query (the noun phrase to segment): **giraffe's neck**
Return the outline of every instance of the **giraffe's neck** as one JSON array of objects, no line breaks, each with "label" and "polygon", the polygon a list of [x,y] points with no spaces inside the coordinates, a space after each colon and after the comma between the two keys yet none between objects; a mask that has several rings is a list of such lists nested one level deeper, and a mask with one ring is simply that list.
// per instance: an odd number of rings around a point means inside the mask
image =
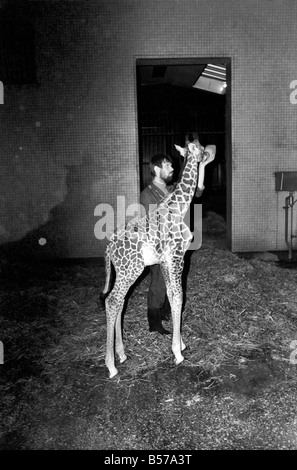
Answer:
[{"label": "giraffe's neck", "polygon": [[186,163],[180,180],[177,185],[171,197],[168,201],[169,204],[175,205],[178,209],[181,216],[184,217],[188,209],[196,190],[198,175],[198,158],[190,153],[187,157]]}]

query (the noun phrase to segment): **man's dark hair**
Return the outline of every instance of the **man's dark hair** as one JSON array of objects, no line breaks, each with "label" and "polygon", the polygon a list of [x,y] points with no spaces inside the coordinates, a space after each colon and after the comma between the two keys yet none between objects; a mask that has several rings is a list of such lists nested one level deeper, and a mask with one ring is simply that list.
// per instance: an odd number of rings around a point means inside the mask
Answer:
[{"label": "man's dark hair", "polygon": [[155,174],[154,167],[157,166],[160,168],[162,168],[162,163],[164,162],[168,162],[172,164],[172,159],[169,155],[160,153],[161,154],[155,154],[151,159],[150,164],[151,174],[152,176],[156,176]]}]

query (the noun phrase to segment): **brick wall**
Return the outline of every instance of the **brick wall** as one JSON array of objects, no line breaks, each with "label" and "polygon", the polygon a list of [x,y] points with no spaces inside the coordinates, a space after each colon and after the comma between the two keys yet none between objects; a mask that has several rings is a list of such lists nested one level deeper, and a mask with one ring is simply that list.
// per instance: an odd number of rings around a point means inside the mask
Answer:
[{"label": "brick wall", "polygon": [[[159,0],[31,1],[24,5],[30,12],[35,31],[37,77],[39,85],[16,86],[4,84],[4,104],[0,105],[1,128],[0,221],[0,241],[2,245],[15,243],[34,254],[42,256],[79,257],[102,256],[105,242],[94,237],[94,227],[99,218],[94,216],[95,207],[104,202],[116,207],[117,196],[125,196],[127,205],[139,200],[139,173],[136,86],[136,58],[188,58],[231,57],[232,153],[229,157],[229,215],[231,246],[232,251],[284,250],[284,193],[277,194],[274,189],[274,171],[297,170],[296,139],[296,106],[290,103],[290,82],[297,78],[296,24],[297,7],[295,0],[251,0],[247,2],[235,0]],[[40,238],[47,239],[47,244],[40,244]]]}]

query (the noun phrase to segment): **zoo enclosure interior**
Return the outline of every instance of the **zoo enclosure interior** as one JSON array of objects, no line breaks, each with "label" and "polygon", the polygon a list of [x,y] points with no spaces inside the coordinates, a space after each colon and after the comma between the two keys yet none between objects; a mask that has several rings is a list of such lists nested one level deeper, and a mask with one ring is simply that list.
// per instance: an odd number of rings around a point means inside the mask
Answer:
[{"label": "zoo enclosure interior", "polygon": [[200,58],[196,59],[136,59],[139,154],[140,180],[140,191],[151,181],[149,164],[150,158],[157,153],[165,153],[173,156],[175,171],[175,181],[178,177],[183,163],[175,151],[174,144],[184,145],[185,135],[192,135],[197,132],[202,145],[215,144],[217,148],[216,160],[206,172],[204,194],[200,201],[205,209],[214,211],[222,215],[230,227],[231,201],[231,157],[230,153],[231,143],[230,69],[231,65],[230,60],[225,58]]}]

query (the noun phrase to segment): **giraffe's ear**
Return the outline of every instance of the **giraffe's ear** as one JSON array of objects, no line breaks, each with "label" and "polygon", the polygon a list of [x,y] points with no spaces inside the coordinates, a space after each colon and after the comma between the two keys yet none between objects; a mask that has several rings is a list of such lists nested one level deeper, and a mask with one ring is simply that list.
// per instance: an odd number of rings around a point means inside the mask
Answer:
[{"label": "giraffe's ear", "polygon": [[184,157],[186,152],[186,149],[179,146],[175,144],[175,147],[180,154]]},{"label": "giraffe's ear", "polygon": [[194,153],[196,149],[196,145],[193,143],[189,143],[189,144],[188,146],[191,153]]}]

